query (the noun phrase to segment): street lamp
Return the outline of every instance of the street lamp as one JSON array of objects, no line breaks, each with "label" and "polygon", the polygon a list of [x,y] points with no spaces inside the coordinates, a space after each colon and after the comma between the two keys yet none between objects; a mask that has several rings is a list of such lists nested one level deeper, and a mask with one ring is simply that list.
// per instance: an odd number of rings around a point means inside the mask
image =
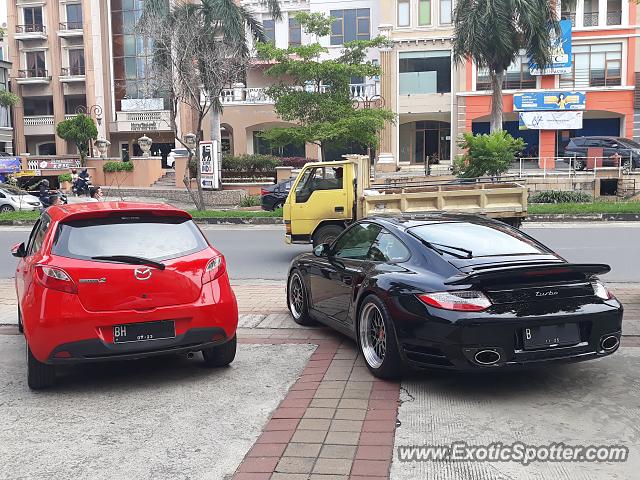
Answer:
[{"label": "street lamp", "polygon": [[[92,117],[95,115],[98,126],[101,126],[103,110],[100,105],[95,104],[88,108],[82,105],[78,106],[76,110],[76,114],[84,114],[90,116],[88,117]],[[93,143],[94,142],[90,141],[90,155],[93,159]]]}]

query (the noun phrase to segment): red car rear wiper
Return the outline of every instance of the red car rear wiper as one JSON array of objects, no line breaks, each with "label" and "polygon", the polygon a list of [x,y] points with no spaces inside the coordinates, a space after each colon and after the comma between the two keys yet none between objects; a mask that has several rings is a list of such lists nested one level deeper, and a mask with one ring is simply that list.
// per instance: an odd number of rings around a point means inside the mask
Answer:
[{"label": "red car rear wiper", "polygon": [[109,261],[128,264],[137,265],[146,265],[154,267],[163,270],[166,268],[165,264],[149,259],[143,257],[124,255],[113,255],[109,256],[99,256],[91,257],[92,260],[98,260]]}]

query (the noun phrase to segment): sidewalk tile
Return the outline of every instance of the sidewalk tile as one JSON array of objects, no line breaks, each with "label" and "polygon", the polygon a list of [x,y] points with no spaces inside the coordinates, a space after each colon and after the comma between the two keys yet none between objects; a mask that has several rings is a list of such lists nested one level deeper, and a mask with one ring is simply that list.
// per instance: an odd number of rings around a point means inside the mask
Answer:
[{"label": "sidewalk tile", "polygon": [[339,420],[348,420],[363,421],[367,412],[361,409],[348,409],[340,408],[335,411],[334,419]]},{"label": "sidewalk tile", "polygon": [[360,436],[360,432],[346,432],[330,431],[327,435],[325,441],[326,444],[349,445],[358,445],[358,441]]},{"label": "sidewalk tile", "polygon": [[361,460],[385,460],[389,459],[393,457],[393,445],[388,445],[386,446],[359,446],[356,453],[356,459]]},{"label": "sidewalk tile", "polygon": [[396,397],[395,401],[391,399],[377,400],[369,400],[368,405],[369,410],[392,410],[397,411],[399,404],[399,402]]},{"label": "sidewalk tile", "polygon": [[317,443],[289,443],[285,451],[284,456],[287,457],[317,457],[323,444]]},{"label": "sidewalk tile", "polygon": [[273,473],[269,480],[308,480],[309,476],[305,473],[301,474],[293,473]]},{"label": "sidewalk tile", "polygon": [[332,419],[337,411],[333,408],[322,408],[311,407],[307,408],[303,418]]},{"label": "sidewalk tile", "polygon": [[339,399],[329,399],[319,398],[315,398],[310,402],[309,407],[318,408],[334,408],[338,407]]},{"label": "sidewalk tile", "polygon": [[264,431],[279,431],[294,430],[298,424],[299,420],[297,419],[292,419],[273,419],[268,422],[264,428]]},{"label": "sidewalk tile", "polygon": [[337,399],[342,398],[343,393],[343,389],[323,388],[319,388],[316,392],[315,390],[314,398],[332,398]]},{"label": "sidewalk tile", "polygon": [[305,413],[306,409],[300,407],[296,408],[280,407],[275,410],[272,416],[272,419],[300,419]]},{"label": "sidewalk tile", "polygon": [[324,458],[318,458],[313,469],[313,474],[322,474],[345,475],[349,475],[352,465],[352,459],[346,459]]},{"label": "sidewalk tile", "polygon": [[291,439],[291,442],[304,443],[323,443],[327,435],[327,432],[323,430],[296,430]]},{"label": "sidewalk tile", "polygon": [[353,459],[356,453],[356,446],[346,445],[335,445],[325,444],[322,448],[320,454],[320,458],[342,458]]},{"label": "sidewalk tile", "polygon": [[368,407],[370,402],[365,399],[341,399],[338,407],[340,408],[357,409],[361,409],[366,410]]},{"label": "sidewalk tile", "polygon": [[250,457],[245,459],[238,469],[239,473],[271,473],[274,469],[278,463],[279,458],[275,457]]},{"label": "sidewalk tile", "polygon": [[281,473],[291,473],[306,474],[310,473],[312,469],[315,462],[315,457],[303,458],[305,457],[282,457],[278,463],[275,471]]},{"label": "sidewalk tile", "polygon": [[250,457],[281,457],[286,448],[287,444],[283,443],[258,443],[251,449],[247,455]]},{"label": "sidewalk tile", "polygon": [[353,420],[332,420],[331,425],[328,431],[345,432],[360,432],[363,427],[363,421]]},{"label": "sidewalk tile", "polygon": [[330,420],[326,419],[301,419],[297,429],[301,430],[320,430],[325,431],[329,430],[330,424]]},{"label": "sidewalk tile", "polygon": [[309,478],[309,480],[349,480],[349,479],[348,475],[336,475],[316,474],[312,474]]},{"label": "sidewalk tile", "polygon": [[232,480],[270,480],[273,478],[270,473],[236,473],[232,478]]},{"label": "sidewalk tile", "polygon": [[360,434],[359,445],[372,445],[376,446],[381,445],[394,445],[394,440],[395,432],[364,432]]},{"label": "sidewalk tile", "polygon": [[312,400],[310,398],[304,399],[289,399],[287,398],[281,402],[280,405],[281,408],[307,408],[310,404]]},{"label": "sidewalk tile", "polygon": [[373,420],[396,420],[397,416],[396,410],[369,410],[366,415],[366,421]]},{"label": "sidewalk tile", "polygon": [[351,471],[352,475],[377,476],[382,476],[387,477],[388,475],[390,464],[390,460],[355,460]]},{"label": "sidewalk tile", "polygon": [[257,443],[288,443],[293,435],[294,431],[292,430],[285,431],[264,431],[258,438]]}]

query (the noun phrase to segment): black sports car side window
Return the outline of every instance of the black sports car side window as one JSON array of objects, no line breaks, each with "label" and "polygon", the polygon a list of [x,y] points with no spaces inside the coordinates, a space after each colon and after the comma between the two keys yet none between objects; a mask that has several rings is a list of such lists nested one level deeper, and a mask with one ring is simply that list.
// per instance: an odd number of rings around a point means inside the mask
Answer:
[{"label": "black sports car side window", "polygon": [[393,263],[406,261],[410,255],[409,251],[399,239],[389,232],[385,230],[382,230],[373,244],[369,252],[369,258],[371,261],[386,262]]},{"label": "black sports car side window", "polygon": [[333,249],[333,257],[360,260],[365,260],[369,259],[369,252],[373,244],[381,230],[380,226],[370,223],[362,223],[354,225],[338,239]]}]

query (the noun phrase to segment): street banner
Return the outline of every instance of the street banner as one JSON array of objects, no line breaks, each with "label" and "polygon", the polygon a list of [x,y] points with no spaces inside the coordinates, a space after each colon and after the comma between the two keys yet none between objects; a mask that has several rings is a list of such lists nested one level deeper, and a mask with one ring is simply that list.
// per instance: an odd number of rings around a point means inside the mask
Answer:
[{"label": "street banner", "polygon": [[207,189],[217,189],[219,185],[220,158],[219,145],[218,141],[211,141],[207,142],[200,142],[199,146],[200,150],[201,184],[202,188]]},{"label": "street banner", "polygon": [[562,20],[559,22],[560,30],[559,36],[552,27],[550,31],[552,50],[552,60],[551,64],[546,66],[542,69],[530,58],[529,65],[531,75],[556,75],[572,72],[572,49],[571,30],[572,32],[571,20]]},{"label": "street banner", "polygon": [[582,129],[583,111],[546,111],[544,112],[519,112],[519,130],[531,129],[536,130],[563,130]]},{"label": "street banner", "polygon": [[0,173],[18,173],[21,169],[21,161],[19,157],[0,157]]},{"label": "street banner", "polygon": [[586,92],[554,91],[548,92],[537,92],[515,93],[513,99],[513,107],[515,111],[521,111],[578,110],[584,110],[586,107]]},{"label": "street banner", "polygon": [[28,169],[34,170],[38,169],[45,170],[53,170],[74,169],[80,167],[80,159],[57,159],[45,160],[27,159]]}]

